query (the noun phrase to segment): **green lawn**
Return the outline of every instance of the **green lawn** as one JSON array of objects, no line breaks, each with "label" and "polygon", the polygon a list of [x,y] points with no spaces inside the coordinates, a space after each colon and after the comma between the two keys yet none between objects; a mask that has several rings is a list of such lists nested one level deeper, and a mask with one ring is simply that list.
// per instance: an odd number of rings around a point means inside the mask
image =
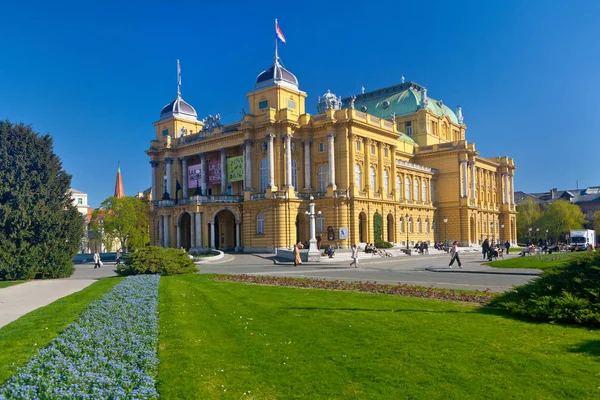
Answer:
[{"label": "green lawn", "polygon": [[21,280],[19,281],[0,281],[0,289],[3,288],[19,284],[24,282],[26,281]]},{"label": "green lawn", "polygon": [[586,252],[558,252],[560,253],[544,254],[533,256],[526,256],[509,258],[502,260],[494,261],[485,263],[483,264],[498,268],[524,268],[539,269],[541,270],[558,266],[561,266],[569,262],[570,259],[586,254]]},{"label": "green lawn", "polygon": [[346,399],[350,398],[429,399],[588,399],[600,397],[600,332],[582,328],[529,322],[513,319],[491,309],[461,303],[419,299],[379,294],[263,286],[213,281],[206,274],[162,277],[160,289],[160,325],[158,390],[163,399],[241,399]]},{"label": "green lawn", "polygon": [[106,278],[94,283],[87,288],[58,300],[46,306],[33,311],[5,326],[0,329],[0,384],[10,378],[16,371],[18,367],[24,365],[40,349],[44,347],[70,324],[75,321],[91,302],[99,299],[110,290],[124,278]]}]

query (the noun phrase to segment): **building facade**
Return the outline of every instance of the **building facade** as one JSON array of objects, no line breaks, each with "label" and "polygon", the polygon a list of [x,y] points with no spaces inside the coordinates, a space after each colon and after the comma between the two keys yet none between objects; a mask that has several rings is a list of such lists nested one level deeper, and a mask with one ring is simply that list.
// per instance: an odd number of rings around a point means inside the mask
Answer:
[{"label": "building facade", "polygon": [[316,116],[305,112],[306,93],[300,90],[297,78],[277,61],[257,77],[253,91],[247,94],[249,111],[241,120],[230,124],[222,124],[219,114],[198,120],[196,110],[183,100],[178,88],[176,99],[163,108],[158,121],[154,123],[156,134],[147,151],[152,169],[150,224],[151,244],[190,249],[214,248],[241,251],[268,251],[309,240],[309,204],[314,198],[316,217],[316,231],[323,244],[345,248],[355,243],[375,242],[375,225],[382,226],[382,239],[404,246],[411,246],[420,241],[458,241],[463,245],[479,244],[484,238],[516,242],[516,228],[513,179],[515,167],[513,160],[507,157],[483,158],[465,138],[466,127],[459,107],[455,113],[442,103],[427,97],[427,89],[411,81],[342,99],[329,91],[319,98]]}]

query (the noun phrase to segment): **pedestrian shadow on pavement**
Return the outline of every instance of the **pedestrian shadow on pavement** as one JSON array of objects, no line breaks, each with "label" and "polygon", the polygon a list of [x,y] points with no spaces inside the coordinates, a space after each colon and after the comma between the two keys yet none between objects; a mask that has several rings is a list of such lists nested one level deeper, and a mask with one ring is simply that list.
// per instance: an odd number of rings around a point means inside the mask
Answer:
[{"label": "pedestrian shadow on pavement", "polygon": [[440,313],[444,314],[449,313],[461,313],[463,314],[472,313],[475,311],[467,311],[451,310],[443,311],[429,310],[407,309],[379,309],[357,308],[330,307],[329,307],[281,307],[282,309],[299,310],[331,311],[356,311],[379,312],[411,312],[434,313]]}]

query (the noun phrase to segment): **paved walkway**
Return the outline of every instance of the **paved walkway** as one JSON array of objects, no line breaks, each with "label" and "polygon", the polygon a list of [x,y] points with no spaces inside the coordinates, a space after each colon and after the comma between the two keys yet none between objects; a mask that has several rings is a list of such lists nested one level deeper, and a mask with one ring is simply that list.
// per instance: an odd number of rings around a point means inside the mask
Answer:
[{"label": "paved walkway", "polygon": [[0,289],[0,327],[5,325],[38,308],[49,304],[63,297],[79,291],[90,285],[96,281],[96,279],[72,279],[49,280],[40,280],[32,281]]}]

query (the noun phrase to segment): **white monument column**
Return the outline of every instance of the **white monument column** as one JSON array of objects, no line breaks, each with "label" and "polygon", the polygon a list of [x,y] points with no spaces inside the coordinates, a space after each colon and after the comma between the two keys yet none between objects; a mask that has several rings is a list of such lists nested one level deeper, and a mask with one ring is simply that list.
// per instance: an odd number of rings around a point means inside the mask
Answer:
[{"label": "white monument column", "polygon": [[287,133],[284,137],[285,146],[286,168],[286,178],[285,187],[293,187],[292,178],[292,168],[291,145],[291,141],[292,135]]},{"label": "white monument column", "polygon": [[471,197],[474,201],[476,198],[476,166],[475,168],[476,163],[475,161],[471,161],[470,160],[469,165],[471,169]]},{"label": "white monument column", "polygon": [[165,171],[166,179],[166,187],[164,191],[169,195],[169,199],[171,198],[172,182],[171,170],[171,166],[173,162],[173,159],[169,157],[166,157],[164,161],[165,161],[166,173]]},{"label": "white monument column", "polygon": [[196,247],[196,234],[195,236],[196,231],[195,226],[196,220],[195,216],[196,214],[197,213],[194,212],[190,213],[190,245],[191,249]]},{"label": "white monument column", "polygon": [[252,140],[247,138],[244,142],[245,148],[244,152],[245,170],[245,175],[244,182],[246,191],[254,191],[252,183],[252,151],[251,153],[252,145]]},{"label": "white monument column", "polygon": [[169,223],[170,217],[169,215],[165,215],[164,218],[164,246],[162,247],[168,248],[169,246]]},{"label": "white monument column", "polygon": [[268,178],[269,182],[269,187],[272,188],[275,186],[274,181],[274,163],[275,165],[274,157],[273,140],[274,142],[275,135],[271,134],[267,134],[266,137],[268,141],[268,158],[269,168],[268,170],[269,174]]},{"label": "white monument column", "polygon": [[195,227],[196,235],[195,233],[196,242],[195,246],[198,248],[202,248],[202,228],[201,213],[197,212],[199,213],[195,213],[195,221],[196,219]]},{"label": "white monument column", "polygon": [[312,190],[311,181],[311,147],[312,139],[306,139],[302,142],[304,142],[304,177],[305,175],[304,184],[304,190]]},{"label": "white monument column", "polygon": [[152,184],[151,195],[152,201],[156,201],[160,199],[156,195],[157,188],[156,171],[159,164],[159,162],[157,161],[150,161],[151,166],[152,170]]},{"label": "white monument column", "polygon": [[210,226],[211,224],[210,237],[209,248],[214,249],[215,233],[214,220],[212,220]]},{"label": "white monument column", "polygon": [[201,153],[201,187],[202,195],[206,196],[208,194],[207,190],[208,170],[207,162],[206,153]]},{"label": "white monument column", "polygon": [[320,262],[320,252],[317,248],[316,237],[315,205],[314,198],[311,194],[310,198],[309,209],[309,214],[310,226],[309,224],[310,231],[310,235],[308,255],[308,260],[312,262]]},{"label": "white monument column", "polygon": [[333,133],[327,134],[328,142],[328,152],[329,180],[328,187],[336,188],[335,179],[335,164],[334,139],[336,135]]},{"label": "white monument column", "polygon": [[164,217],[163,215],[159,215],[159,238],[158,243],[160,247],[164,247]]},{"label": "white monument column", "polygon": [[188,198],[188,172],[187,159],[184,157],[180,157],[179,160],[181,161],[182,175],[181,180],[182,178],[182,189],[183,193],[182,196],[183,200]]},{"label": "white monument column", "polygon": [[228,185],[227,180],[227,172],[226,157],[226,153],[227,149],[223,148],[221,150],[220,148],[221,160],[221,194],[223,195],[227,195],[227,189]]}]

